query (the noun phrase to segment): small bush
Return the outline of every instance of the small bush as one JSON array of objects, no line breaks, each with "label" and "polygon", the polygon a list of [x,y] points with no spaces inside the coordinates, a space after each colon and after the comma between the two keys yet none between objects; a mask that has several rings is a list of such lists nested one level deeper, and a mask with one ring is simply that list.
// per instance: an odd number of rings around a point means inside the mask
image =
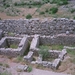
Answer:
[{"label": "small bush", "polygon": [[11,6],[8,4],[6,4],[6,8],[9,7]]},{"label": "small bush", "polygon": [[46,9],[45,12],[48,12],[50,10]]},{"label": "small bush", "polygon": [[0,66],[3,66],[3,63],[0,62]]},{"label": "small bush", "polygon": [[11,73],[6,71],[7,72],[0,73],[0,75],[13,75]]},{"label": "small bush", "polygon": [[22,61],[22,57],[20,56],[18,56],[17,59],[18,62],[21,62]]},{"label": "small bush", "polygon": [[32,61],[36,61],[36,59],[34,57]]},{"label": "small bush", "polygon": [[30,5],[29,8],[32,8]]},{"label": "small bush", "polygon": [[18,55],[15,59],[14,57],[12,61],[16,63],[18,63],[22,61],[23,61],[23,57],[19,56]]},{"label": "small bush", "polygon": [[49,54],[48,49],[40,49],[39,52],[40,55],[41,53],[43,60],[44,60],[49,57]]},{"label": "small bush", "polygon": [[12,49],[19,47],[15,44],[11,44],[10,47],[10,48],[14,48]]},{"label": "small bush", "polygon": [[7,64],[3,64],[4,67],[8,68],[11,67]]},{"label": "small bush", "polygon": [[17,6],[19,5],[15,2],[14,5]]},{"label": "small bush", "polygon": [[71,13],[74,13],[75,11],[75,9],[71,9]]},{"label": "small bush", "polygon": [[55,14],[58,10],[58,8],[56,7],[52,7],[50,10],[52,14]]},{"label": "small bush", "polygon": [[46,13],[42,11],[41,13],[40,11],[40,15],[44,14]]},{"label": "small bush", "polygon": [[75,15],[74,18],[72,19],[75,19]]},{"label": "small bush", "polygon": [[27,70],[29,72],[33,71],[32,70],[32,67],[30,65]]},{"label": "small bush", "polygon": [[3,0],[4,3],[6,0]]},{"label": "small bush", "polygon": [[14,5],[15,6],[24,6],[26,4],[23,2],[19,3],[15,2]]},{"label": "small bush", "polygon": [[26,19],[31,19],[32,17],[31,13],[30,15],[29,13],[26,17]]},{"label": "small bush", "polygon": [[7,8],[11,6],[8,4],[4,3],[5,8]]},{"label": "small bush", "polygon": [[58,5],[64,5],[68,4],[68,0],[50,0],[50,3],[53,4],[54,3]]}]

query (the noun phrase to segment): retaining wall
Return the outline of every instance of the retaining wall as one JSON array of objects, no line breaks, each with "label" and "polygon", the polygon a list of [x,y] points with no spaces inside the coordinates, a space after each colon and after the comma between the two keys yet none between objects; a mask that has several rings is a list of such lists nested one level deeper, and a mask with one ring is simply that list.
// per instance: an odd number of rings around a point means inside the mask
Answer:
[{"label": "retaining wall", "polygon": [[55,34],[66,33],[68,30],[70,34],[75,34],[75,20],[72,20],[71,18],[71,20],[63,18],[58,18],[56,19],[50,20],[46,19],[42,20],[42,21],[38,19],[29,19],[31,20],[26,19],[12,20],[0,20],[0,29],[1,29],[6,32],[10,32],[22,34],[30,34],[28,35],[32,34],[36,34],[49,35],[54,35]]}]

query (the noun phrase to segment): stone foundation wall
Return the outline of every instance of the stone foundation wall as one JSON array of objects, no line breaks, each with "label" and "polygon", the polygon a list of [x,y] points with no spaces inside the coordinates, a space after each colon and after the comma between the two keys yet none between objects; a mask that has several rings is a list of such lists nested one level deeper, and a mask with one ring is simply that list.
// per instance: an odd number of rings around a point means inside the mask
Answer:
[{"label": "stone foundation wall", "polygon": [[31,20],[26,19],[12,20],[0,20],[0,29],[1,29],[6,32],[10,32],[22,34],[35,34],[50,35],[54,35],[55,34],[66,33],[68,30],[70,34],[75,34],[75,20],[71,20],[63,18],[58,18],[56,19],[50,20],[46,19],[42,20],[42,21],[38,19],[29,19]]},{"label": "stone foundation wall", "polygon": [[75,35],[71,35],[61,34],[57,34],[59,35],[51,36],[41,36],[40,39],[40,45],[57,45],[70,46],[74,46],[75,44]]}]

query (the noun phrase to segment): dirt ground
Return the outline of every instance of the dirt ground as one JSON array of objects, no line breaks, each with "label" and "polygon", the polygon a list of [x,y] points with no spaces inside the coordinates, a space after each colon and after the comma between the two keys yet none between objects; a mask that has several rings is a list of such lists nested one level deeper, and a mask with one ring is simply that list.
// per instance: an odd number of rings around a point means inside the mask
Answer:
[{"label": "dirt ground", "polygon": [[[7,71],[12,73],[12,75],[67,75],[67,74],[70,74],[71,75],[71,74],[73,75],[72,73],[75,72],[75,64],[72,63],[69,61],[69,57],[66,57],[61,65],[58,69],[58,70],[55,70],[54,73],[53,70],[50,69],[45,69],[43,68],[43,70],[42,69],[37,69],[33,66],[33,69],[32,72],[29,73],[28,72],[17,72],[17,68],[19,65],[23,64],[22,62],[20,62],[18,63],[13,61],[14,58],[10,58],[6,56],[0,55],[0,64],[2,63],[2,64],[8,64],[9,65],[9,67],[3,66],[6,67],[6,69]],[[1,64],[0,66],[2,66]],[[25,64],[25,63],[24,64]]]},{"label": "dirt ground", "polygon": [[[70,4],[66,6],[58,6],[55,4],[51,4],[47,3],[49,4],[45,4],[40,7],[41,8],[35,7],[30,8],[26,7],[13,7],[13,11],[13,13],[16,12],[17,12],[17,8],[20,12],[19,11],[20,14],[16,16],[12,16],[11,17],[12,13],[10,12],[11,10],[12,11],[12,9],[10,9],[11,7],[8,8],[4,10],[4,12],[0,12],[0,18],[3,19],[18,19],[22,18],[25,19],[26,17],[26,15],[31,14],[32,16],[32,18],[42,18],[40,19],[47,18],[51,18],[49,19],[60,17],[69,18],[73,18],[75,15],[75,13],[71,13],[70,10],[74,7],[74,3],[73,5],[71,4]],[[57,7],[58,8],[58,12],[55,14],[49,14],[49,12],[46,12],[46,9],[49,9],[53,7]],[[9,9],[10,11],[9,10],[9,13],[6,13],[6,10]],[[42,12],[42,11],[46,14],[41,14],[40,16],[40,12]],[[10,14],[10,16],[7,15],[8,14],[11,13]],[[0,7],[0,9],[1,9],[1,8]],[[14,15],[15,15],[16,14],[14,14]]]}]

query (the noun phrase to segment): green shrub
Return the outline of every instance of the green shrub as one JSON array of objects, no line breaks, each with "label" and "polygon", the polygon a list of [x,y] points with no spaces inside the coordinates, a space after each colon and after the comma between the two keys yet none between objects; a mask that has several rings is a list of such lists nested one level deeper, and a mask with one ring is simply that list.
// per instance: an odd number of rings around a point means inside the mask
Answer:
[{"label": "green shrub", "polygon": [[6,8],[9,7],[11,6],[8,4],[6,4]]},{"label": "green shrub", "polygon": [[30,65],[27,70],[29,72],[33,71],[32,70],[32,67]]},{"label": "green shrub", "polygon": [[48,12],[50,10],[46,9],[45,12]]},{"label": "green shrub", "polygon": [[44,14],[46,13],[42,11],[41,13],[40,11],[40,15]]},{"label": "green shrub", "polygon": [[0,66],[3,66],[3,63],[0,62]]},{"label": "green shrub", "polygon": [[51,4],[56,3],[58,5],[64,5],[68,4],[68,0],[50,0],[50,2]]},{"label": "green shrub", "polygon": [[32,8],[30,5],[29,8]]},{"label": "green shrub", "polygon": [[43,61],[44,60],[49,57],[49,54],[48,49],[40,49],[39,52],[39,54],[43,55],[42,56]]},{"label": "green shrub", "polygon": [[5,67],[8,68],[10,67],[7,63],[2,65]]},{"label": "green shrub", "polygon": [[75,51],[73,50],[67,49],[67,53],[71,55],[72,56],[74,56],[75,55]]},{"label": "green shrub", "polygon": [[19,47],[15,44],[12,44],[11,43],[10,48],[16,48]]},{"label": "green shrub", "polygon": [[13,75],[11,73],[6,71],[7,72],[0,73],[0,75]]},{"label": "green shrub", "polygon": [[34,57],[32,61],[36,61],[36,59]]},{"label": "green shrub", "polygon": [[4,3],[6,0],[3,0]]},{"label": "green shrub", "polygon": [[19,62],[21,62],[23,59],[23,57],[19,56],[18,55],[16,61]]},{"label": "green shrub", "polygon": [[15,2],[14,5],[15,6],[24,6],[26,4],[23,2],[19,3]]},{"label": "green shrub", "polygon": [[17,6],[19,5],[15,2],[14,5]]},{"label": "green shrub", "polygon": [[36,5],[42,5],[41,2],[34,2],[31,4],[35,6]]},{"label": "green shrub", "polygon": [[75,9],[71,9],[71,13],[74,13],[75,11]]},{"label": "green shrub", "polygon": [[7,8],[11,6],[8,4],[4,3],[5,8]]},{"label": "green shrub", "polygon": [[52,7],[50,10],[51,13],[54,14],[58,11],[58,8],[56,7]]},{"label": "green shrub", "polygon": [[72,18],[75,19],[75,16]]},{"label": "green shrub", "polygon": [[32,17],[31,13],[30,15],[29,13],[26,17],[26,19],[31,19]]},{"label": "green shrub", "polygon": [[46,45],[42,45],[38,48],[42,49],[51,50],[62,50],[63,49],[63,45],[48,45],[50,46]]},{"label": "green shrub", "polygon": [[47,3],[51,1],[49,0],[41,0],[44,2],[42,3]]}]

